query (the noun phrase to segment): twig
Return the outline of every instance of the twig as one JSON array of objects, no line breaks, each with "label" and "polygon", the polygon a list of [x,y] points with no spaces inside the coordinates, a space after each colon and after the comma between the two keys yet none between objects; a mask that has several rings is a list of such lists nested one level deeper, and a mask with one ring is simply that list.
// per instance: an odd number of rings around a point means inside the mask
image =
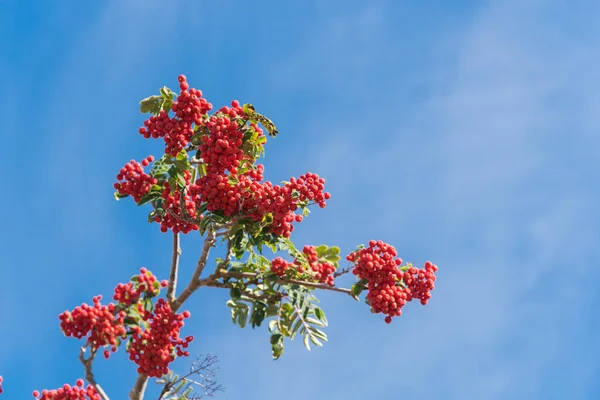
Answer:
[{"label": "twig", "polygon": [[335,272],[333,275],[334,279],[342,275],[349,273],[354,267],[352,266],[350,267],[348,267]]},{"label": "twig", "polygon": [[179,257],[181,256],[180,240],[179,233],[173,233],[173,239],[172,260],[168,284],[167,293],[166,297],[170,304],[172,305],[175,300],[175,296],[177,284],[178,274]]},{"label": "twig", "polygon": [[200,257],[199,257],[196,268],[189,283],[182,293],[174,300],[171,306],[173,312],[176,312],[181,306],[191,295],[196,289],[200,287],[200,277],[205,266],[211,247],[213,247],[216,241],[214,229],[211,224],[208,229],[208,233],[205,239]]},{"label": "twig", "polygon": [[[201,363],[198,358],[190,369],[190,372],[179,378],[164,385],[158,399],[159,400],[163,399],[164,396],[168,394],[170,390],[181,382],[184,381],[188,383],[187,388],[190,384],[194,384],[204,390],[204,395],[210,396],[214,395],[217,391],[223,391],[224,387],[220,384],[218,384],[214,378],[216,369],[219,369],[212,366],[218,362],[216,356],[207,355]],[[202,383],[188,378],[194,374],[200,376]],[[202,396],[197,397],[195,396],[192,398],[202,398]]]},{"label": "twig", "polygon": [[88,343],[80,348],[79,360],[80,360],[84,367],[85,374],[85,378],[89,383],[96,391],[100,396],[102,400],[109,400],[109,398],[95,379],[92,370],[92,364],[96,353],[95,349],[91,348],[90,356],[86,359],[84,355],[89,344]]}]

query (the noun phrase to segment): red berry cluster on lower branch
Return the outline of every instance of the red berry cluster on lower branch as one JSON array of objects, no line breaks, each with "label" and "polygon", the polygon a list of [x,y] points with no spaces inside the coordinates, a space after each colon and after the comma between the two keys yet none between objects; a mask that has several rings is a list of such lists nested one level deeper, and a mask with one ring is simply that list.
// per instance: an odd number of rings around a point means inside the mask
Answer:
[{"label": "red berry cluster on lower branch", "polygon": [[61,388],[53,390],[44,390],[40,392],[36,390],[31,393],[36,400],[100,400],[101,396],[97,392],[91,385],[84,387],[84,382],[82,379],[78,379],[75,386],[71,386],[66,384]]},{"label": "red berry cluster on lower branch", "polygon": [[402,315],[402,306],[413,299],[419,299],[424,306],[431,296],[430,291],[434,289],[435,273],[438,267],[429,262],[425,262],[425,268],[419,270],[414,267],[409,267],[405,272],[398,267],[403,263],[401,259],[397,258],[397,253],[394,247],[381,241],[371,240],[367,248],[360,249],[348,255],[346,259],[356,264],[352,272],[360,278],[367,281],[368,293],[366,297],[373,312],[385,314],[385,323],[391,323],[393,317]]},{"label": "red berry cluster on lower branch", "polygon": [[154,309],[153,313],[148,313],[142,318],[149,322],[149,326],[143,333],[139,327],[131,338],[131,345],[129,351],[129,358],[138,365],[138,373],[143,373],[151,377],[160,377],[169,372],[168,365],[175,359],[175,355],[180,356],[188,356],[189,352],[182,350],[188,347],[189,342],[193,340],[192,335],[182,340],[179,336],[179,331],[184,324],[183,320],[189,317],[190,313],[187,310],[180,314],[173,313],[169,304],[163,299],[159,299]]},{"label": "red berry cluster on lower branch", "polygon": [[80,339],[90,334],[88,341],[96,348],[107,345],[115,345],[117,337],[125,337],[126,333],[124,325],[125,312],[121,311],[115,314],[115,304],[101,305],[100,302],[102,296],[95,296],[93,299],[93,307],[85,304],[75,308],[72,312],[66,311],[58,316],[61,321],[60,326],[65,335],[74,337]]}]

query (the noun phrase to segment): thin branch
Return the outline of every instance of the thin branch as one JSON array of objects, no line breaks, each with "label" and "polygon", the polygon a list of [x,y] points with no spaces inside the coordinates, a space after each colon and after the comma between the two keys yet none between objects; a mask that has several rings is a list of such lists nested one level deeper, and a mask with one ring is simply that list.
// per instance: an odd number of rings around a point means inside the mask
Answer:
[{"label": "thin branch", "polygon": [[350,267],[348,267],[335,272],[333,275],[334,279],[338,277],[348,273],[351,272],[354,267],[352,266]]},{"label": "thin branch", "polygon": [[102,400],[109,400],[109,398],[98,383],[96,381],[92,371],[92,364],[96,353],[96,349],[91,349],[90,356],[86,359],[84,355],[89,344],[85,344],[87,345],[80,347],[79,361],[80,360],[84,367],[85,374],[85,378],[89,383],[96,391],[100,396]]},{"label": "thin branch", "polygon": [[[204,279],[199,282],[199,286],[204,286],[219,287],[217,280],[221,278],[235,278],[239,279],[243,278],[252,279],[256,279],[259,275],[255,273],[245,272],[225,271],[221,270]],[[348,295],[357,301],[359,299],[354,295],[350,289],[337,287],[325,284],[291,279],[278,278],[277,282],[281,284],[297,284],[301,286],[324,290],[333,291],[343,293]]]},{"label": "thin branch", "polygon": [[179,259],[181,255],[180,240],[179,233],[173,233],[173,239],[172,260],[168,284],[167,293],[166,297],[170,304],[172,305],[175,300],[175,295],[177,286],[178,272]]},{"label": "thin branch", "polygon": [[175,299],[171,306],[173,312],[176,312],[181,306],[191,295],[194,291],[200,287],[200,277],[206,265],[206,263],[211,247],[213,247],[216,241],[213,227],[209,225],[207,237],[206,237],[204,242],[201,254],[198,260],[196,268],[189,283],[182,293]]},{"label": "thin branch", "polygon": [[142,373],[140,373],[134,385],[129,394],[130,400],[142,400],[145,392],[148,381],[148,376]]},{"label": "thin branch", "polygon": [[[158,400],[160,400],[171,391],[171,389],[183,381],[187,383],[186,388],[192,384],[197,386],[203,390],[204,394],[199,396],[187,397],[186,398],[200,399],[204,396],[212,396],[218,391],[223,391],[224,387],[215,380],[215,373],[218,368],[214,366],[218,361],[216,356],[207,355],[201,363],[197,357],[196,361],[191,365],[190,372],[170,382],[166,382],[159,396]],[[188,378],[193,375],[197,375],[201,378],[201,382]],[[185,391],[186,389],[181,388]]]}]

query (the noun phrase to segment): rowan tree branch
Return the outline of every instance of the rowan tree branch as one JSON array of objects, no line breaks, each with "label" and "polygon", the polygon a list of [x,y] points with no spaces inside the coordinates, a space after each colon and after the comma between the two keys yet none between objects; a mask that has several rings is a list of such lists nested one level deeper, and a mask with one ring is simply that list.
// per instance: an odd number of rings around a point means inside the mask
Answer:
[{"label": "rowan tree branch", "polygon": [[[217,281],[218,279],[225,278],[235,278],[240,279],[244,278],[249,279],[257,279],[259,274],[248,272],[240,272],[219,270],[204,279],[199,281],[199,286],[218,287],[223,287],[223,285]],[[352,293],[351,289],[336,287],[325,284],[313,282],[290,279],[280,278],[276,281],[281,284],[297,284],[306,287],[343,293],[348,295],[354,299],[359,300],[357,296]]]},{"label": "rowan tree branch", "polygon": [[213,247],[216,242],[214,227],[210,225],[207,230],[207,235],[204,242],[201,254],[199,258],[194,272],[192,278],[184,290],[173,302],[171,306],[173,312],[176,312],[181,306],[191,295],[194,291],[200,287],[200,277],[206,265],[206,263],[211,247]]},{"label": "rowan tree branch", "polygon": [[80,348],[79,360],[80,360],[84,367],[85,374],[85,378],[89,383],[96,391],[100,396],[102,400],[109,400],[109,398],[98,383],[96,381],[92,371],[92,364],[96,353],[96,349],[91,349],[90,356],[87,358],[85,358],[85,354],[86,350],[89,345],[87,342],[86,344]]},{"label": "rowan tree branch", "polygon": [[177,286],[178,272],[179,259],[181,255],[180,240],[179,233],[173,233],[173,239],[172,260],[169,278],[167,292],[166,296],[168,301],[172,306],[175,299],[176,290]]},{"label": "rowan tree branch", "polygon": [[148,381],[148,376],[142,373],[140,373],[137,378],[135,383],[129,394],[130,400],[142,400],[145,392]]}]

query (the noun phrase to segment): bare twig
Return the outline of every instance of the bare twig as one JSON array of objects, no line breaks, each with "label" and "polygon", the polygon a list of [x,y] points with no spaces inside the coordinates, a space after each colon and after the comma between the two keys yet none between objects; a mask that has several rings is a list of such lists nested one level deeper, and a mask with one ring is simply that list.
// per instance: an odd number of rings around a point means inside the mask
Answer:
[{"label": "bare twig", "polygon": [[89,383],[96,391],[100,396],[102,400],[109,400],[109,398],[98,383],[96,381],[92,371],[92,364],[96,353],[95,349],[91,348],[91,352],[89,357],[85,359],[85,352],[90,343],[88,343],[80,348],[79,360],[80,360],[84,367],[85,374],[85,378]]},{"label": "bare twig", "polygon": [[214,228],[209,225],[207,237],[206,237],[204,242],[202,251],[197,263],[197,266],[189,283],[182,293],[176,298],[171,307],[173,312],[176,312],[181,306],[191,295],[194,291],[200,287],[200,277],[206,265],[206,263],[211,247],[213,247],[216,241],[215,236]]},{"label": "bare twig", "polygon": [[[218,384],[215,378],[217,367],[213,367],[218,361],[217,357],[212,355],[208,355],[200,362],[199,358],[195,361],[187,374],[175,380],[165,384],[158,398],[160,400],[166,395],[168,395],[171,389],[183,381],[187,383],[186,388],[194,384],[205,392],[199,395],[188,396],[185,398],[194,399],[200,399],[204,396],[213,396],[218,391],[223,391],[224,387],[220,384]],[[188,377],[194,375],[198,375],[201,380],[193,380]]]},{"label": "bare twig", "polygon": [[340,276],[349,273],[351,270],[352,272],[353,267],[351,266],[352,267],[348,267],[335,272],[333,275],[334,279]]},{"label": "bare twig", "polygon": [[179,258],[181,255],[180,240],[179,233],[173,233],[173,239],[172,260],[168,284],[167,293],[166,297],[170,304],[172,305],[175,300],[176,289],[177,285],[178,273]]}]

